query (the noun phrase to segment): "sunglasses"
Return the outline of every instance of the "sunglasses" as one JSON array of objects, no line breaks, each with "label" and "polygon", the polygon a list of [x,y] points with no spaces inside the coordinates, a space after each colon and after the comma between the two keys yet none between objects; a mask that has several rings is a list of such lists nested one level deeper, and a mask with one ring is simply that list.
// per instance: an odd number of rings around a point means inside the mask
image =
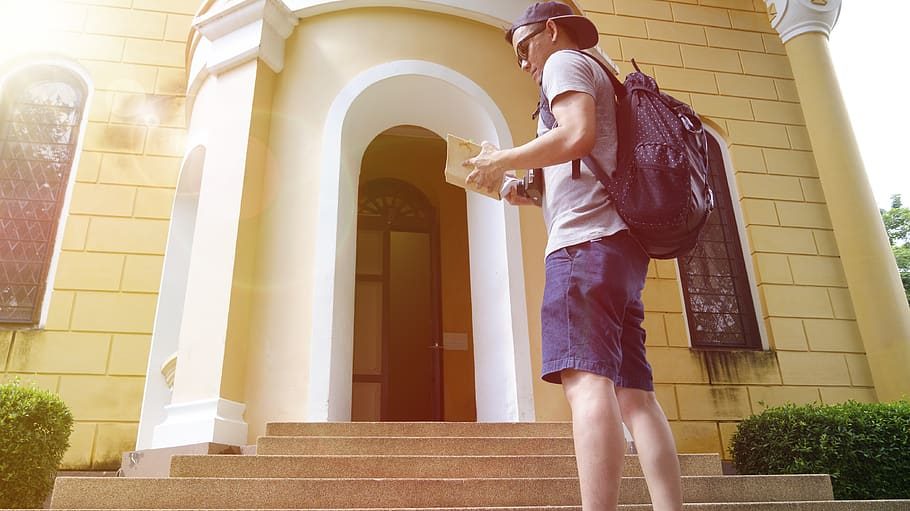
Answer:
[{"label": "sunglasses", "polygon": [[522,67],[524,62],[528,61],[528,52],[531,39],[546,30],[546,25],[543,24],[519,41],[515,48],[518,64],[520,68]]}]

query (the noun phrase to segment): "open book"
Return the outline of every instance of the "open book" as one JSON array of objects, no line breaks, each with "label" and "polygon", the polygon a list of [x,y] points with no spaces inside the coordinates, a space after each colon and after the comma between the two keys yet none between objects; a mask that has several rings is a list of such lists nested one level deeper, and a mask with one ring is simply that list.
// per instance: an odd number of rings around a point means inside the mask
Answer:
[{"label": "open book", "polygon": [[473,170],[473,168],[461,166],[463,162],[478,155],[481,150],[481,146],[475,143],[448,133],[446,140],[447,144],[447,156],[445,170],[445,176],[446,182],[497,200],[502,199],[498,191],[490,192],[467,183],[466,180],[468,176]]}]

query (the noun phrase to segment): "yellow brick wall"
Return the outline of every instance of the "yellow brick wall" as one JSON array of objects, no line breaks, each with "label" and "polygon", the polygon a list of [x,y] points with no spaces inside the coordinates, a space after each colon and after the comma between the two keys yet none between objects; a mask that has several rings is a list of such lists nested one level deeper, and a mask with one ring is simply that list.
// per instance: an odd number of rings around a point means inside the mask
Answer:
[{"label": "yellow brick wall", "polygon": [[[76,424],[63,469],[114,469],[120,466],[120,453],[134,448],[146,367],[172,202],[182,156],[185,133],[185,86],[184,53],[191,20],[200,0],[53,0],[46,11],[31,13],[21,6],[18,15],[36,15],[42,22],[42,39],[7,57],[26,64],[32,56],[62,55],[79,63],[94,83],[93,96],[84,115],[88,118],[67,220],[45,330],[0,332],[0,367],[6,380],[17,376],[60,394],[75,414]],[[0,55],[0,67],[8,59]]]},{"label": "yellow brick wall", "polygon": [[[602,46],[628,73],[633,56],[666,90],[694,106],[724,133],[734,168],[739,203],[744,217],[771,353],[698,352],[690,349],[675,265],[671,262],[652,263],[645,295],[649,354],[654,367],[658,396],[669,417],[683,452],[725,451],[737,421],[769,404],[876,399],[853,313],[789,66],[778,36],[770,29],[762,0],[587,0],[581,4],[603,33]],[[198,0],[54,0],[45,45],[13,57],[63,52],[86,68],[95,86],[67,223],[45,331],[0,332],[0,366],[6,379],[17,375],[61,394],[76,414],[77,423],[64,468],[116,468],[121,451],[133,448],[171,205],[182,155],[185,123],[185,41]]]},{"label": "yellow brick wall", "polygon": [[770,27],[763,0],[590,0],[580,3],[601,31],[602,46],[626,73],[632,70],[632,58],[669,93],[689,103],[722,132],[732,161],[739,206],[743,214],[770,352],[715,352],[690,350],[674,262],[652,262],[644,298],[647,310],[648,350],[655,374],[657,394],[669,418],[682,452],[723,452],[725,457],[737,421],[770,405],[813,402],[834,403],[846,400],[874,401],[876,397],[853,312],[789,63],[778,35]]}]

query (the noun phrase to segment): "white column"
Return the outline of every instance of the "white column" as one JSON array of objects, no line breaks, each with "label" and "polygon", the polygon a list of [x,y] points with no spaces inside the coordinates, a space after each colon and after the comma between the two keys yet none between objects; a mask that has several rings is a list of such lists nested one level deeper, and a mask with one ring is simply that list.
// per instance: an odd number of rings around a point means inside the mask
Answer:
[{"label": "white column", "polygon": [[786,43],[793,38],[799,35],[814,32],[823,33],[827,38],[835,26],[841,10],[841,0],[765,0],[772,26],[780,35],[782,42]]},{"label": "white column", "polygon": [[[477,421],[482,422],[534,421],[534,408],[525,296],[521,250],[520,232],[515,228],[518,224],[518,208],[505,206],[500,202],[469,192],[467,198],[473,332]],[[523,318],[522,322],[512,321],[515,317]]]},{"label": "white column", "polygon": [[[171,404],[165,408],[167,419],[155,428],[153,447],[168,447],[207,442],[241,445],[247,443],[247,425],[242,418],[245,405],[222,397],[222,382],[240,222],[254,99],[260,60],[277,73],[283,68],[285,39],[290,35],[297,19],[279,0],[246,0],[211,10],[193,24],[206,40],[197,50],[192,68],[198,69],[189,88],[201,92],[196,102],[217,106],[203,111],[203,118],[191,123],[191,131],[205,131],[207,142],[187,278],[183,312],[179,327],[177,367]],[[196,82],[210,80],[203,88]]]},{"label": "white column", "polygon": [[878,399],[882,401],[898,400],[910,394],[910,313],[897,268],[866,173],[828,49],[828,37],[840,13],[841,0],[766,0],[772,24],[780,33],[790,61],[806,124],[857,321]]}]

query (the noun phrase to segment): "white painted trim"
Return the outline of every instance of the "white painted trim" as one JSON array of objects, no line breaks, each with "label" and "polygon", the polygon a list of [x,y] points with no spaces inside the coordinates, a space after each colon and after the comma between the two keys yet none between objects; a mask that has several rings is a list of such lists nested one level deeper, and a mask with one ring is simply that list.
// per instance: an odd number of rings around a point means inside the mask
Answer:
[{"label": "white painted trim", "polygon": [[393,7],[427,11],[458,16],[495,26],[504,30],[526,9],[530,2],[525,0],[363,0],[283,0],[287,7],[301,18],[309,17],[343,10],[376,7]]},{"label": "white painted trim", "polygon": [[285,40],[292,32],[298,18],[279,0],[246,0],[240,3],[228,5],[224,10],[210,13],[196,22],[194,26],[212,45],[205,65],[210,73],[217,74],[257,58],[262,58],[277,74],[283,69]]},{"label": "white painted trim", "polygon": [[210,11],[197,19],[193,26],[210,40],[217,40],[245,26],[265,20],[275,27],[276,31],[285,38],[289,36],[297,22],[297,18],[281,0],[243,0],[235,3],[225,4],[223,9]]},{"label": "white painted trim", "polygon": [[285,42],[298,22],[298,17],[280,0],[243,0],[239,2],[222,4],[195,20],[193,27],[203,36],[193,53],[190,64],[188,85],[189,109],[192,109],[193,98],[207,77],[219,74],[257,58],[266,63],[276,74],[283,71]]},{"label": "white painted trim", "polygon": [[[193,26],[203,35],[190,57],[187,90],[188,109],[191,110],[195,95],[207,77],[257,57],[261,58],[277,73],[283,69],[284,45],[298,19],[306,18],[343,10],[374,7],[399,7],[457,16],[493,26],[503,30],[524,11],[529,3],[525,0],[275,0],[243,0],[237,4],[219,3],[194,21]],[[265,14],[256,19],[260,4],[267,1]],[[264,19],[269,29],[251,25]]]},{"label": "white painted trim", "polygon": [[[513,144],[504,115],[484,90],[462,74],[435,63],[416,60],[401,60],[378,65],[359,74],[342,89],[330,107],[323,131],[322,158],[315,253],[312,328],[310,339],[309,378],[307,421],[350,420],[353,338],[354,258],[356,238],[356,196],[361,158],[369,142],[384,130],[400,124],[419,125],[443,137],[447,131],[509,147]],[[519,222],[517,211],[504,203],[468,193],[468,207],[478,420],[533,420],[534,412]]]},{"label": "white painted trim", "polygon": [[770,349],[764,318],[765,316],[760,299],[757,284],[750,242],[741,205],[741,195],[738,189],[738,185],[732,160],[726,141],[718,132],[708,126],[704,126],[706,131],[712,135],[717,141],[724,159],[724,166],[731,195],[731,201],[740,240],[744,264],[747,272],[754,310],[759,331],[762,349],[766,351]]},{"label": "white painted trim", "polygon": [[839,17],[841,9],[841,0],[827,0],[825,4],[819,4],[809,0],[765,0],[769,13],[775,13],[771,19],[771,25],[780,35],[782,42],[785,43],[799,35],[812,32],[819,32],[829,37]]},{"label": "white painted trim", "polygon": [[205,157],[205,145],[195,145],[185,154],[174,199],[160,283],[140,416],[136,449],[152,448],[155,427],[164,422],[167,416],[165,409],[172,399],[172,385],[168,385],[161,369],[166,360],[178,351],[178,341],[185,300],[200,189]]},{"label": "white painted trim", "polygon": [[[730,154],[724,138],[716,130],[704,124],[705,129],[717,142],[724,159],[724,167],[730,192],[730,199],[736,222],[744,264],[746,268],[755,317],[758,325],[762,350],[767,351],[770,347],[764,321],[764,315],[759,297],[751,249],[741,208],[740,199],[735,173]],[[689,323],[678,259],[676,258],[675,263],[679,295],[683,303],[682,314],[686,326],[685,330],[689,347],[693,347],[690,331],[688,327]]]},{"label": "white painted trim", "polygon": [[166,406],[167,420],[155,428],[153,448],[162,448],[211,442],[232,445],[246,445],[248,426],[242,418],[246,405],[224,399],[213,399]]},{"label": "white painted trim", "polygon": [[85,100],[82,111],[78,137],[74,150],[74,156],[69,174],[68,182],[65,188],[61,210],[57,225],[55,239],[49,249],[53,251],[48,270],[45,290],[42,302],[38,325],[32,327],[22,326],[21,329],[44,329],[48,318],[51,298],[54,288],[56,273],[62,247],[66,226],[70,213],[71,198],[76,181],[85,138],[91,104],[94,96],[94,85],[89,72],[78,63],[65,57],[42,57],[31,59],[26,56],[19,56],[18,60],[22,63],[7,69],[0,79],[0,98],[8,80],[17,74],[31,67],[54,67],[61,68],[72,73],[81,81],[85,91]]}]

